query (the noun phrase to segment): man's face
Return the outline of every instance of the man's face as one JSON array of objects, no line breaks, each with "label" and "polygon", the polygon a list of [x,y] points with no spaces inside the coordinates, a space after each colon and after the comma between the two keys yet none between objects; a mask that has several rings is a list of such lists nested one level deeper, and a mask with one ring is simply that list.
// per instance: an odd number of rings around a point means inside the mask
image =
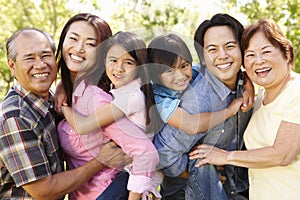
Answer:
[{"label": "man's face", "polygon": [[236,86],[237,74],[241,67],[242,63],[242,56],[240,46],[233,33],[231,29],[227,26],[216,26],[208,29],[204,36],[204,61],[209,71],[222,81],[225,85],[231,89],[235,89]]},{"label": "man's face", "polygon": [[17,56],[15,62],[10,59],[8,61],[10,68],[11,72],[16,78],[22,87],[29,91],[34,93],[42,98],[47,99],[49,94],[49,89],[56,78],[57,70],[57,66],[55,58],[54,53],[48,40],[43,34],[33,30],[26,30],[19,35],[15,40]]}]

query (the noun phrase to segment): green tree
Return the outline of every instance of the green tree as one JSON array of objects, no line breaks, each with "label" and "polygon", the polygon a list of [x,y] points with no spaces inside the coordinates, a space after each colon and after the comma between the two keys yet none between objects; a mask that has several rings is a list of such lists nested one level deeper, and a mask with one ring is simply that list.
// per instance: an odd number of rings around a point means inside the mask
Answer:
[{"label": "green tree", "polygon": [[300,28],[299,24],[300,18],[300,0],[267,0],[263,1],[259,0],[250,0],[246,1],[238,0],[222,0],[226,5],[226,11],[229,12],[231,11],[239,13],[243,13],[247,18],[250,23],[254,23],[259,19],[265,18],[266,19],[271,19],[277,22],[281,26],[287,37],[292,43],[294,47],[295,69],[298,72],[300,72],[300,56],[299,58],[300,51],[299,47],[300,43]]},{"label": "green tree", "polygon": [[25,27],[35,27],[43,30],[48,32],[58,41],[59,34],[61,29],[66,21],[74,13],[66,8],[67,0],[43,0],[39,1],[23,0],[0,0],[1,7],[0,8],[0,22],[1,26],[0,29],[1,33],[0,38],[1,43],[0,48],[0,78],[1,82],[0,93],[1,98],[6,93],[10,86],[12,82],[13,78],[10,73],[6,60],[6,56],[5,43],[10,35],[16,30]]}]

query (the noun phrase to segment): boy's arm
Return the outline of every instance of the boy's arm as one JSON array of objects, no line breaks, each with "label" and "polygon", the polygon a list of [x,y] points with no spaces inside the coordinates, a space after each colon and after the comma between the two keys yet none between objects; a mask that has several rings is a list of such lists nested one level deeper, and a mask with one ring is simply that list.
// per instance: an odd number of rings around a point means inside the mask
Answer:
[{"label": "boy's arm", "polygon": [[180,129],[189,134],[197,134],[206,131],[210,128],[215,126],[229,118],[237,113],[242,104],[242,99],[236,99],[232,101],[232,102],[226,109],[214,112],[205,112],[201,113],[193,114],[188,113],[187,111],[179,107],[178,107],[174,113],[169,119],[167,123],[172,126],[178,129]]},{"label": "boy's arm", "polygon": [[89,134],[89,133],[98,129],[102,127],[110,124],[125,116],[125,115],[119,108],[114,105],[110,103],[109,103],[99,108],[93,113],[86,117],[80,114],[73,110],[72,109],[71,107],[65,106],[62,107],[62,111],[66,119],[71,126],[75,129],[78,134]]},{"label": "boy's arm", "polygon": [[243,100],[243,104],[241,108],[242,112],[246,112],[252,108],[254,103],[255,91],[254,86],[252,82],[246,73],[244,75],[244,85]]}]

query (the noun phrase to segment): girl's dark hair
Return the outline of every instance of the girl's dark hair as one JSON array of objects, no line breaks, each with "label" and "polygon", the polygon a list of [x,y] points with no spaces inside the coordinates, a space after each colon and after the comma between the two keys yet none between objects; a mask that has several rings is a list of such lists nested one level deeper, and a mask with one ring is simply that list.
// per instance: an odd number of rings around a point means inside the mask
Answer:
[{"label": "girl's dark hair", "polygon": [[[145,95],[146,99],[146,114],[147,112],[146,121],[146,133],[156,133],[160,127],[160,121],[156,121],[160,118],[156,109],[154,98],[153,90],[148,75],[146,66],[148,62],[146,46],[145,41],[135,34],[131,32],[118,32],[107,40],[106,42],[101,45],[102,56],[99,58],[104,61],[106,60],[107,53],[112,46],[117,45],[121,46],[134,58],[137,63],[137,71],[136,78],[141,78],[141,89]],[[110,88],[111,86],[111,82],[105,71],[98,82],[98,86],[105,91],[109,93]]]},{"label": "girl's dark hair", "polygon": [[[195,33],[194,38],[194,46],[196,50],[198,56],[201,62],[203,63],[204,59],[203,44],[204,46],[204,36],[207,30],[212,27],[219,26],[226,26],[230,27],[239,45],[241,44],[242,32],[243,34],[244,29],[243,25],[237,20],[231,16],[227,14],[224,14],[220,13],[215,15],[209,20],[206,20],[200,24]],[[241,52],[243,56],[243,52],[244,53],[241,48]]]},{"label": "girl's dark hair", "polygon": [[[74,22],[81,21],[86,21],[89,25],[93,26],[96,32],[97,36],[97,45],[98,45],[110,37],[112,34],[110,27],[106,21],[95,15],[88,13],[80,13],[70,18],[67,22],[63,28],[59,41],[58,47],[56,55],[56,59],[58,63],[58,67],[61,72],[61,77],[63,86],[65,91],[67,95],[68,103],[68,105],[72,105],[72,97],[74,85],[72,85],[70,74],[70,70],[68,68],[62,55],[63,48],[63,44],[65,40],[66,35],[70,27]],[[96,79],[98,82],[101,71],[101,70],[99,72],[100,66],[94,66],[90,71],[86,71],[85,74],[75,81],[80,84],[81,80],[86,79],[92,80],[95,79],[90,77],[97,75],[99,77]],[[98,54],[100,53],[98,48],[97,47]],[[97,74],[94,70],[98,70]],[[103,69],[102,69],[103,72],[105,70]],[[100,63],[95,63],[98,64]]]},{"label": "girl's dark hair", "polygon": [[246,50],[249,46],[249,43],[254,34],[261,31],[270,42],[271,44],[280,49],[281,52],[284,57],[284,58],[288,60],[290,65],[294,67],[294,55],[292,43],[285,37],[278,24],[271,20],[261,19],[255,24],[249,25],[245,30],[242,36],[241,45],[242,49]]},{"label": "girl's dark hair", "polygon": [[171,33],[172,34],[167,34],[159,36],[153,39],[149,44],[147,49],[150,69],[148,69],[151,80],[155,83],[161,84],[160,75],[170,68],[173,68],[177,61],[179,57],[184,59],[192,65],[192,56],[185,42],[178,35]]}]

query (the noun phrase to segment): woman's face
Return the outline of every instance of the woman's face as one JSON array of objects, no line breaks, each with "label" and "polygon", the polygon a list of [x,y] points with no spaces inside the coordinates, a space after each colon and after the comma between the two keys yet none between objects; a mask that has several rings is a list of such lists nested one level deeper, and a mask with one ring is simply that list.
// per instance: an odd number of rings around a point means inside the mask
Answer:
[{"label": "woman's face", "polygon": [[111,81],[115,88],[119,88],[129,83],[134,80],[136,76],[137,64],[136,60],[128,53],[126,49],[121,46],[116,44],[111,47],[108,51],[106,57],[105,63],[106,67],[106,72],[108,77]]},{"label": "woman's face", "polygon": [[66,35],[63,45],[63,49],[62,54],[68,68],[72,74],[76,74],[80,71],[84,69],[85,71],[89,67],[93,66],[96,60],[96,49],[98,41],[97,40],[97,35],[95,30],[93,26],[88,24],[86,21],[76,21],[70,25],[69,29]]},{"label": "woman's face", "polygon": [[185,90],[188,86],[192,77],[192,67],[190,63],[184,59],[178,56],[178,57],[177,61],[173,67],[169,69],[162,73],[160,77],[162,82],[164,86],[172,90],[181,91]]},{"label": "woman's face", "polygon": [[248,75],[251,80],[257,84],[262,86],[265,88],[270,88],[278,86],[282,82],[289,72],[288,60],[284,57],[280,49],[271,44],[271,43],[265,36],[262,32],[256,32],[249,41],[249,45],[247,49],[245,49],[244,62],[245,68]]}]

